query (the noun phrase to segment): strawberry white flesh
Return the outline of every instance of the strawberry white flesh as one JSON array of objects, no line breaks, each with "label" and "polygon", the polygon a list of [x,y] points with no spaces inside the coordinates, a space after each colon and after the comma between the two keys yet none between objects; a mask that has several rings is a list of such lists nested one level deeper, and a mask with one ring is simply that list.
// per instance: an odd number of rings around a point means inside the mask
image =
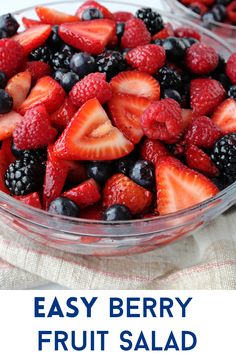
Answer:
[{"label": "strawberry white flesh", "polygon": [[31,73],[27,71],[23,72],[21,72],[12,77],[8,82],[8,83],[5,89],[13,99],[13,109],[18,109],[24,101],[26,98],[28,94],[31,87]]},{"label": "strawberry white flesh", "polygon": [[212,119],[215,124],[220,127],[223,133],[226,134],[231,133],[235,133],[236,131],[236,101],[233,99],[229,98],[219,105],[213,115]]}]

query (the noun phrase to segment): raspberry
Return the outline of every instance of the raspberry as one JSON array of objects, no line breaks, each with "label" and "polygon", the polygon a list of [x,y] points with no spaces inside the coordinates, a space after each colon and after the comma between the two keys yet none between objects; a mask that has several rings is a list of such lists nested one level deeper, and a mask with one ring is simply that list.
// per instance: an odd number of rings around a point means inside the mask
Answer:
[{"label": "raspberry", "polygon": [[26,65],[25,70],[30,72],[32,76],[32,84],[34,84],[41,78],[45,76],[50,76],[51,74],[51,70],[50,66],[46,63],[41,61],[30,61],[32,62],[27,62]]},{"label": "raspberry", "polygon": [[89,100],[93,98],[97,98],[100,103],[103,104],[111,98],[112,92],[109,84],[105,80],[105,75],[101,73],[93,73],[88,75],[83,79],[76,84],[72,89],[70,93],[70,97],[72,102],[75,106],[79,107]]},{"label": "raspberry", "polygon": [[139,19],[135,18],[128,20],[125,25],[125,30],[121,40],[121,44],[122,48],[136,48],[137,46],[149,44],[151,40],[151,35],[143,21]]},{"label": "raspberry", "polygon": [[236,1],[234,1],[228,5],[226,10],[228,18],[233,24],[236,24]]},{"label": "raspberry", "polygon": [[211,148],[214,144],[220,137],[222,134],[221,130],[215,124],[210,118],[203,116],[196,118],[190,126],[186,133],[185,137],[185,141],[189,144],[192,144],[198,146],[196,147],[205,148]]},{"label": "raspberry", "polygon": [[166,147],[159,141],[146,138],[143,143],[141,147],[141,157],[145,160],[151,162],[155,165],[158,161],[158,160],[164,156],[168,156],[170,154],[169,153]]},{"label": "raspberry", "polygon": [[186,59],[185,59],[187,67],[194,73],[200,75],[208,74],[216,69],[217,65],[218,65],[219,57],[215,50],[211,47],[202,43],[195,43],[187,50],[186,55]]},{"label": "raspberry", "polygon": [[15,41],[11,39],[1,39],[0,42],[0,71],[4,72],[7,76],[9,78],[13,76],[15,74],[20,71],[21,67],[23,66],[24,58],[23,50],[20,44]]},{"label": "raspberry", "polygon": [[162,67],[164,66],[166,58],[166,54],[164,48],[160,46],[153,44],[148,44],[150,45],[140,46],[131,50],[127,53],[126,58],[127,62],[134,68],[146,73],[151,74],[153,74]]},{"label": "raspberry", "polygon": [[196,146],[192,145],[189,145],[186,151],[186,161],[188,166],[193,169],[197,170],[202,173],[210,177],[214,177],[218,174],[218,170],[208,155]]},{"label": "raspberry", "polygon": [[147,108],[141,118],[141,123],[144,133],[148,138],[153,139],[157,139],[165,141],[171,140],[178,137],[182,131],[183,127],[183,122],[180,105],[173,99],[167,98],[152,104]]},{"label": "raspberry", "polygon": [[179,28],[175,29],[174,34],[176,37],[183,38],[194,38],[200,41],[201,40],[201,36],[200,36],[199,32],[198,32],[194,29],[190,27],[177,27]]},{"label": "raspberry", "polygon": [[226,65],[226,73],[229,78],[233,84],[236,84],[236,53],[233,53],[229,58]]},{"label": "raspberry", "polygon": [[44,105],[40,105],[28,110],[25,115],[23,120],[18,124],[13,134],[14,143],[17,149],[31,149],[40,148],[46,146],[53,141],[57,134],[56,129],[52,128],[50,124],[49,117],[47,113]]}]

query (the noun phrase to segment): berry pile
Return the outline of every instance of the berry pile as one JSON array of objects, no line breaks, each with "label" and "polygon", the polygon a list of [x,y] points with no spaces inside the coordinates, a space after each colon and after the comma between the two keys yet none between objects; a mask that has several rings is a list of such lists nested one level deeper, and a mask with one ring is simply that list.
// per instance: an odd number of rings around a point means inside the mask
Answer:
[{"label": "berry pile", "polygon": [[15,18],[9,14],[0,17],[0,111],[0,190],[27,204],[60,215],[110,221],[127,220],[153,215],[164,215],[191,207],[214,196],[222,189],[236,181],[236,52],[226,62],[213,48],[202,42],[200,34],[192,28],[183,27],[173,28],[171,24],[163,22],[161,15],[148,8],[139,9],[135,15],[121,11],[113,13],[95,1],[89,0],[79,7],[76,14],[71,15],[41,6],[36,8],[38,20],[23,18],[24,31],[19,33],[19,26]]}]

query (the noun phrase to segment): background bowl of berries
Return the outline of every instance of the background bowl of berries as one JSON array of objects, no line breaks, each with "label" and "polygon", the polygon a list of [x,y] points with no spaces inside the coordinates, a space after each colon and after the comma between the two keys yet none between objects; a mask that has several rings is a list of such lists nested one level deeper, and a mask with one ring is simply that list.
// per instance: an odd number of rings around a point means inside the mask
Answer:
[{"label": "background bowl of berries", "polygon": [[66,1],[40,6],[1,16],[0,27],[4,38],[0,39],[0,220],[0,230],[4,237],[17,239],[20,243],[33,242],[79,254],[109,256],[146,252],[155,248],[169,244],[203,226],[231,207],[236,201],[236,57],[229,45],[213,33],[188,21],[163,12],[125,3],[88,1],[84,3]]},{"label": "background bowl of berries", "polygon": [[230,43],[236,48],[236,1],[234,0],[165,0],[169,5],[171,10],[176,14],[177,13],[192,20],[197,23],[201,23],[204,27],[209,29],[226,40]]}]

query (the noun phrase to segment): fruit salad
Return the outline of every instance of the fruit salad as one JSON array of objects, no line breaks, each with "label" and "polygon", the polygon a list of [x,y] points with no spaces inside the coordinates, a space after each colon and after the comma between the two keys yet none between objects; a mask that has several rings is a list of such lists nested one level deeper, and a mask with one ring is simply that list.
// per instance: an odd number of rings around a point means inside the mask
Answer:
[{"label": "fruit salad", "polygon": [[101,4],[89,0],[80,6],[74,14],[63,13],[55,9],[39,6],[34,9],[39,19],[21,18],[25,29],[21,31],[18,21],[10,14],[1,15],[0,20],[0,190],[27,205],[41,209],[53,214],[93,220],[120,221],[162,216],[192,207],[211,198],[236,181],[236,52],[226,60],[203,40],[198,31],[189,27],[174,27],[169,23],[165,23],[161,15],[150,8],[141,8],[134,14],[126,11],[112,12]]}]

